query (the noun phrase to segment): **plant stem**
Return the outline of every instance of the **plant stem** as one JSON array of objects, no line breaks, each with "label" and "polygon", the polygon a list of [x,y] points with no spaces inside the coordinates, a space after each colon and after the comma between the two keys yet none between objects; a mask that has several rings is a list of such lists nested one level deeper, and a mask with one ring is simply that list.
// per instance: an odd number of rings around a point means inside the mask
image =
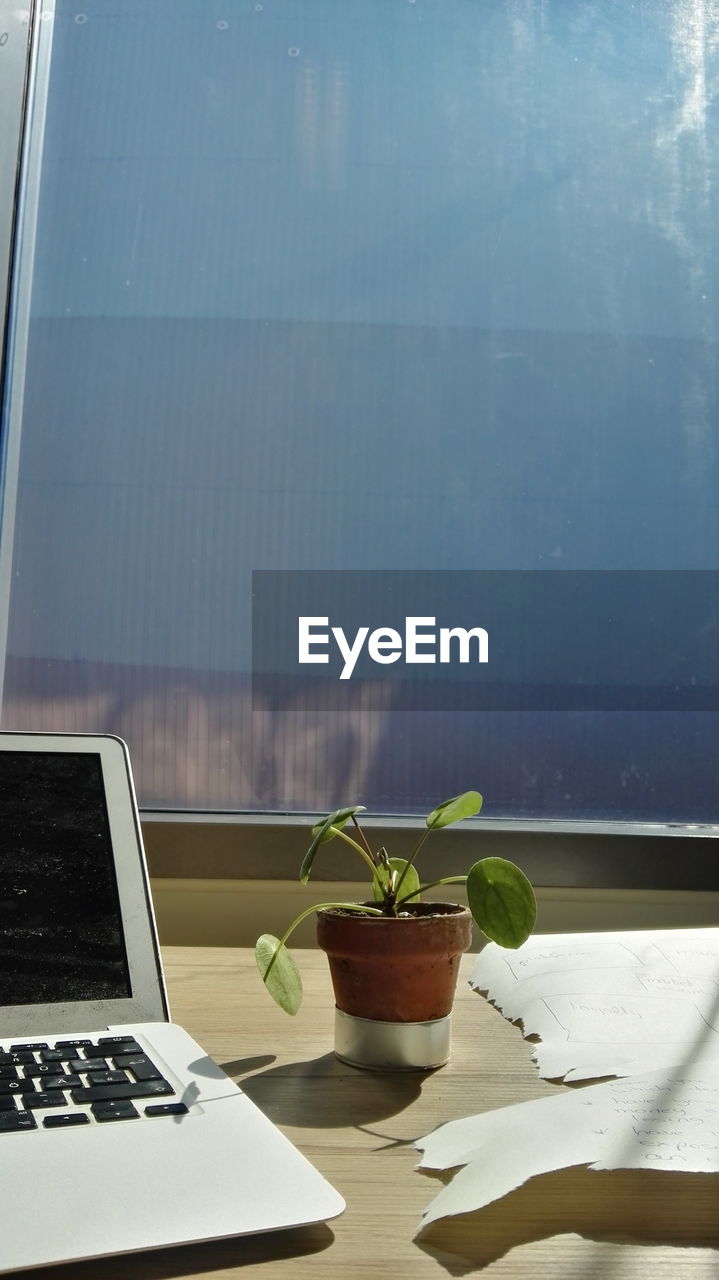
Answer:
[{"label": "plant stem", "polygon": [[397,900],[394,906],[398,907],[403,903],[409,901],[420,893],[424,892],[439,885],[448,884],[466,884],[467,878],[466,874],[457,876],[445,877],[419,886],[419,889]]},{"label": "plant stem", "polygon": [[287,940],[297,926],[312,913],[325,909],[339,908],[361,912],[367,914],[382,915],[382,911],[378,908],[372,908],[361,904],[344,902],[315,903],[301,912],[293,921],[279,940],[265,972],[262,976],[265,982],[281,950],[286,944]]},{"label": "plant stem", "polygon": [[364,832],[356,818],[356,814],[352,814],[352,821],[358,836],[371,860],[375,864],[375,858]]},{"label": "plant stem", "polygon": [[[425,841],[433,828],[428,827],[422,834],[418,842],[406,863],[400,875],[394,891],[396,896],[398,894],[409,867],[412,866]],[[397,905],[397,900],[394,904]]]},{"label": "plant stem", "polygon": [[340,837],[358,852],[368,865],[372,873],[373,879],[383,888],[381,879],[379,875],[378,869],[370,853],[369,854],[353,839],[342,829],[338,828],[332,828],[335,834]]}]

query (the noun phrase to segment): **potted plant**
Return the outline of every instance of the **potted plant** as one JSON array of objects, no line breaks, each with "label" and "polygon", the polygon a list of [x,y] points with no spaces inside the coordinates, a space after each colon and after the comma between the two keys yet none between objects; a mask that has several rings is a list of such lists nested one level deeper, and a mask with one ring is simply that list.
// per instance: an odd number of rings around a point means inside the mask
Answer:
[{"label": "potted plant", "polygon": [[[536,904],[532,887],[521,869],[504,859],[488,856],[475,863],[467,874],[421,883],[414,862],[430,832],[478,814],[483,800],[478,792],[470,791],[439,804],[425,819],[425,829],[408,859],[389,857],[384,847],[374,852],[356,816],[364,807],[355,805],[332,812],[313,827],[312,840],[301,865],[300,882],[307,883],[318,849],[338,837],[364,861],[371,875],[372,900],[364,902],[331,902],[311,905],[294,919],[281,938],[263,933],[255,944],[258,970],[271,996],[287,1012],[295,1015],[301,1004],[303,982],[286,944],[293,930],[313,911],[318,914],[318,943],[328,954],[336,1002],[335,1054],[354,1065],[378,1068],[425,1069],[443,1064],[449,1055],[452,1004],[461,954],[470,947],[473,919],[487,937],[505,947],[516,948],[524,942],[535,924]],[[445,884],[465,884],[469,908],[449,902],[427,902],[419,898],[426,890]],[[344,829],[351,821],[353,833]]]}]

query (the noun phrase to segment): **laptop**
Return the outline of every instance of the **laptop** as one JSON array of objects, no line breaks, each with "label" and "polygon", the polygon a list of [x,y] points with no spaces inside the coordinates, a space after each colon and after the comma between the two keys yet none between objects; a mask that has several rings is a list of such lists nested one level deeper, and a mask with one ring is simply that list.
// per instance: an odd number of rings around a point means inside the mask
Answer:
[{"label": "laptop", "polygon": [[[345,1208],[342,1197],[183,1030],[170,1020],[126,744],[112,736],[0,733],[0,1254],[0,1272],[303,1225],[331,1219]],[[73,1170],[88,1193],[85,1212],[67,1185]],[[41,1207],[40,1221],[21,1207]]]}]

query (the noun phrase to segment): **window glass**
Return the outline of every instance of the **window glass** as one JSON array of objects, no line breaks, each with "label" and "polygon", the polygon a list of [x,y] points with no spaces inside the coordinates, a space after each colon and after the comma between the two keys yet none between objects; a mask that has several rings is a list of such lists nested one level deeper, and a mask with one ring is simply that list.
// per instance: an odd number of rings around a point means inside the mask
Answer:
[{"label": "window glass", "polygon": [[717,430],[717,105],[719,18],[702,0],[584,0],[152,0],[57,0],[54,19],[37,26],[51,53],[43,138],[37,219],[21,226],[30,321],[7,382],[24,396],[2,726],[112,731],[129,741],[142,805],[166,808],[312,810],[356,800],[383,812],[423,812],[444,795],[478,785],[495,816],[718,821],[719,718],[715,712],[428,712],[356,705],[342,712],[304,709],[302,697],[253,709],[250,693],[252,569],[719,569]]}]

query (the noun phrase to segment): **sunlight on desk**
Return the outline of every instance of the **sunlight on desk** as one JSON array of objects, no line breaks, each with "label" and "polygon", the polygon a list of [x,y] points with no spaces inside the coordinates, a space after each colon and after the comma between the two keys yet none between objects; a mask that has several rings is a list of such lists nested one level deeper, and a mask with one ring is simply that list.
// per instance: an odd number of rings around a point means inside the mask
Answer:
[{"label": "sunlight on desk", "polygon": [[165,1280],[180,1277],[256,1280],[336,1280],[462,1276],[478,1271],[493,1279],[608,1280],[716,1280],[719,1275],[719,1182],[716,1175],[624,1170],[598,1173],[575,1167],[538,1177],[481,1211],[437,1222],[416,1239],[421,1213],[441,1185],[438,1177],[418,1172],[414,1141],[442,1122],[514,1102],[550,1096],[565,1087],[541,1080],[531,1062],[531,1045],[466,983],[473,961],[466,956],[455,1010],[453,1059],[437,1072],[388,1075],[363,1072],[340,1063],[332,1054],[333,1006],[325,958],[320,952],[303,953],[306,1000],[296,1019],[289,1018],[272,1004],[261,985],[250,950],[170,947],[164,953],[172,1013],[345,1196],[348,1211],[330,1224],[289,1232],[106,1260],[32,1274],[47,1280]]}]

